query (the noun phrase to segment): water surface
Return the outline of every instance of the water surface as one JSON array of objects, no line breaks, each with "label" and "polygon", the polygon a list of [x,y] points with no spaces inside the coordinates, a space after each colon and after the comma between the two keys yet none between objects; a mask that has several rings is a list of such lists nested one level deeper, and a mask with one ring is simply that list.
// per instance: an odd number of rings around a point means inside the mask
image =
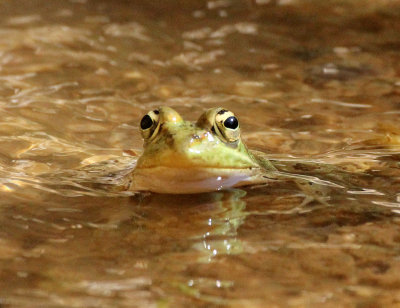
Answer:
[{"label": "water surface", "polygon": [[[318,1],[314,0],[246,1],[85,1],[15,1],[0,1],[0,304],[24,307],[326,307],[392,307],[400,304],[400,239],[399,124],[400,68],[400,5],[395,1]],[[243,137],[249,148],[267,153],[283,167],[308,162],[330,163],[348,172],[352,176],[347,185],[332,189],[328,204],[311,203],[300,207],[304,194],[291,182],[197,195],[177,196],[107,192],[81,183],[99,180],[88,172],[76,172],[77,168],[107,159],[133,156],[127,167],[132,167],[142,145],[138,124],[144,113],[160,105],[172,106],[187,119],[194,120],[207,108],[221,106],[234,111],[241,121]],[[318,170],[296,168],[297,173],[330,178]],[[119,177],[114,177],[109,184],[119,184]]]}]

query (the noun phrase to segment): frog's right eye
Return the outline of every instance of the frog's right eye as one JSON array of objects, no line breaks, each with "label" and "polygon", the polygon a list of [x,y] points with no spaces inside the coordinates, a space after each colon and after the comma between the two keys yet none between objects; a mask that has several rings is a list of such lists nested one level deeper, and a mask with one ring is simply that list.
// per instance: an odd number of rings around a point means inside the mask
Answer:
[{"label": "frog's right eye", "polygon": [[141,119],[140,126],[140,128],[142,136],[146,141],[152,139],[156,134],[159,128],[159,112],[158,110],[154,110],[149,112]]}]

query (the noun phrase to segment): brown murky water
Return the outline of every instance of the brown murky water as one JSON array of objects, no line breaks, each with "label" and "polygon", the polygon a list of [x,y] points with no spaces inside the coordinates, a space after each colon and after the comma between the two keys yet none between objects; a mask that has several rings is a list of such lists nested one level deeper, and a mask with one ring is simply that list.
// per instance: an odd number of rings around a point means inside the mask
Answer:
[{"label": "brown murky water", "polygon": [[[213,307],[398,307],[400,303],[400,170],[399,166],[400,60],[400,3],[396,1],[238,0],[178,1],[25,1],[0,1],[0,304],[14,307]],[[244,138],[250,148],[266,152],[277,160],[314,161],[339,165],[351,173],[354,181],[347,187],[333,191],[328,205],[314,203],[301,207],[301,190],[289,183],[188,196],[113,194],[83,187],[75,180],[91,176],[73,171],[84,164],[122,156],[125,149],[139,153],[142,143],[137,125],[144,113],[158,105],[168,105],[178,110],[185,118],[194,120],[208,107],[223,106],[234,111],[240,118]],[[317,175],[315,170],[303,170],[306,174]]]}]

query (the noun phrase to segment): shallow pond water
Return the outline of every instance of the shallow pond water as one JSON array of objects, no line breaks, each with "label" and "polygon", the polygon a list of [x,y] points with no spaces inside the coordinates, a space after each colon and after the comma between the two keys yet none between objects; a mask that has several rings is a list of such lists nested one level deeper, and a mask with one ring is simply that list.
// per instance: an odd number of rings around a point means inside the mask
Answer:
[{"label": "shallow pond water", "polygon": [[[5,306],[38,307],[390,307],[400,305],[400,154],[399,114],[400,110],[400,5],[397,1],[227,0],[193,1],[69,1],[0,1],[0,303]],[[251,149],[265,152],[283,168],[306,162],[336,165],[352,177],[348,185],[332,188],[327,205],[314,202],[300,206],[304,197],[298,187],[290,182],[210,193],[180,196],[108,192],[81,184],[97,180],[91,173],[75,171],[80,167],[103,160],[124,157],[130,161],[124,167],[131,168],[143,145],[137,125],[144,113],[160,105],[172,106],[187,119],[194,120],[208,107],[223,106],[234,111],[241,121],[243,139]],[[297,167],[296,173],[333,179],[329,172]],[[116,177],[110,184],[119,184]]]}]

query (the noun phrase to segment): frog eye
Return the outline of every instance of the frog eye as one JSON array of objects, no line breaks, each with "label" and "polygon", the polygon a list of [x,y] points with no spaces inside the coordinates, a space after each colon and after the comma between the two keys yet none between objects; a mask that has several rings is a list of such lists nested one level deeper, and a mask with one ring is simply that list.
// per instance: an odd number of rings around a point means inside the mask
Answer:
[{"label": "frog eye", "polygon": [[230,111],[222,109],[215,114],[215,122],[213,127],[217,135],[228,142],[233,142],[237,141],[240,137],[240,131],[239,122],[236,116]]},{"label": "frog eye", "polygon": [[158,131],[159,125],[159,112],[158,110],[155,110],[148,112],[141,120],[140,124],[140,128],[142,136],[145,140],[150,140],[155,136],[157,131]]}]

